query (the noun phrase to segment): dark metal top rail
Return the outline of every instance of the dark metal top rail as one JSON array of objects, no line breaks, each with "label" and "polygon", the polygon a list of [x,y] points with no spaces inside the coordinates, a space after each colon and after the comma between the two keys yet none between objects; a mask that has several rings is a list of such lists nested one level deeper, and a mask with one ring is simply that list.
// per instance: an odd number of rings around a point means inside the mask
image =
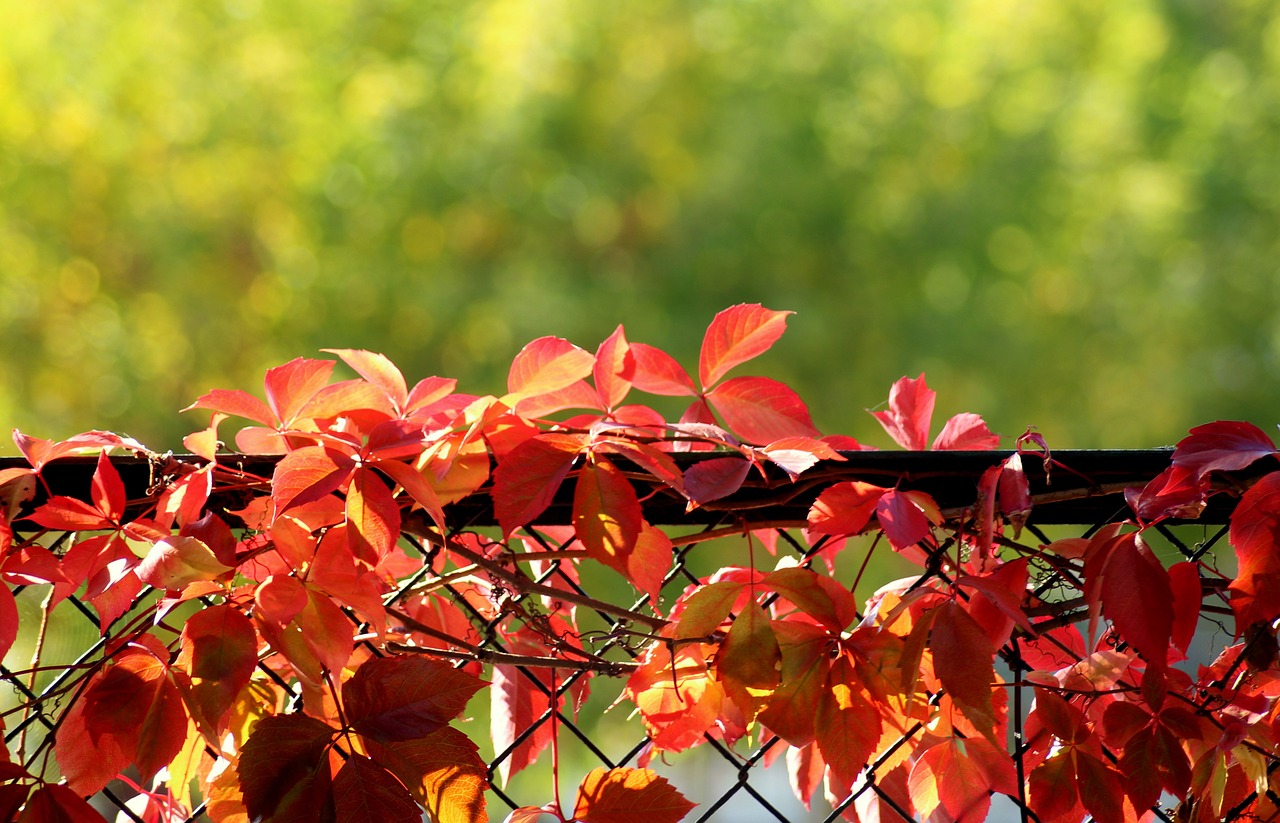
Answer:
[{"label": "dark metal top rail", "polygon": [[[669,489],[646,484],[643,495],[646,518],[655,525],[737,523],[801,526],[817,493],[835,482],[853,480],[928,492],[944,510],[958,511],[974,504],[981,473],[1013,454],[1009,451],[963,451],[947,452],[860,451],[843,453],[847,461],[822,461],[793,481],[771,466],[763,476],[753,470],[741,489],[730,496],[687,512],[687,501]],[[1080,525],[1124,518],[1130,514],[1124,499],[1125,488],[1141,488],[1170,465],[1172,448],[1140,450],[1065,450],[1052,453],[1055,464],[1047,475],[1040,456],[1023,454],[1023,462],[1035,504],[1028,522],[1038,525]],[[188,455],[168,455],[160,457],[118,456],[110,458],[125,485],[130,504],[141,509],[153,495],[160,478],[184,470],[180,464],[201,465],[202,459]],[[237,488],[216,488],[209,506],[224,511],[242,508],[253,491],[253,478],[261,479],[260,494],[280,458],[276,455],[221,455],[219,465],[248,479]],[[42,474],[48,493],[88,499],[96,456],[65,457],[45,465]],[[458,526],[496,525],[491,497],[484,489],[446,508],[447,518]],[[572,476],[537,522],[543,524],[569,524],[573,497]],[[1213,494],[1198,523],[1225,524],[1239,495]],[[1247,471],[1226,477],[1225,489],[1242,488],[1253,478],[1277,468],[1280,461],[1268,457]],[[682,453],[674,456],[682,468],[724,453]],[[22,457],[0,458],[0,470],[28,466]],[[47,491],[42,488],[32,504],[39,503]]]}]

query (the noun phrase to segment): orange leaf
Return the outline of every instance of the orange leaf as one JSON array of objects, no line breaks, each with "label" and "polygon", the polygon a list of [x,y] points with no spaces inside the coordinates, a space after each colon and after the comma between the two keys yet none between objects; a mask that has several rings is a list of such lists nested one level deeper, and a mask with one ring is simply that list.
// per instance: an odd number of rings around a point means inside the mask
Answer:
[{"label": "orange leaf", "polygon": [[530,342],[514,358],[508,376],[508,393],[521,397],[527,397],[550,393],[565,388],[590,374],[595,362],[593,355],[561,338],[546,336]]},{"label": "orange leaf", "polygon": [[[401,520],[400,511],[389,488],[372,469],[360,467],[353,473],[346,497],[347,536],[353,555],[374,565],[388,554],[394,546],[399,536]],[[397,463],[416,479],[421,477],[402,464]]]},{"label": "orange leaf", "polygon": [[996,714],[992,694],[992,690],[996,681],[993,662],[995,651],[986,633],[965,610],[953,601],[948,600],[940,606],[930,636],[930,648],[933,653],[935,670],[947,693],[976,728],[995,743]]},{"label": "orange leaf", "polygon": [[334,366],[334,361],[297,358],[287,363],[268,370],[263,378],[267,402],[278,420],[286,426],[291,425],[299,412],[328,382]]},{"label": "orange leaf", "polygon": [[649,823],[674,823],[684,818],[695,806],[665,780],[649,769],[616,768],[612,769],[596,768],[586,776],[579,787],[573,816],[583,823],[631,823],[642,818]]},{"label": "orange leaf", "polygon": [[830,665],[828,651],[832,637],[826,629],[812,624],[793,621],[778,621],[773,628],[780,648],[781,664],[779,683],[758,718],[761,723],[793,746],[804,746],[814,741],[820,702],[824,694]]},{"label": "orange leaf", "polygon": [[86,690],[83,697],[85,726],[90,738],[96,742],[108,736],[129,759],[136,763],[144,783],[180,751],[185,740],[188,720],[179,690],[172,680],[164,663],[145,651],[127,654],[104,672],[103,677]]},{"label": "orange leaf", "polygon": [[205,721],[216,731],[224,729],[224,718],[242,688],[248,685],[257,664],[257,636],[249,619],[237,609],[225,604],[206,608],[192,615],[183,626],[181,650],[176,664],[190,676],[193,708],[197,708]]},{"label": "orange leaf", "polygon": [[277,464],[274,470],[272,482],[272,501],[275,505],[275,517],[284,514],[290,507],[318,500],[337,490],[350,475],[354,462],[348,455],[319,446],[309,446],[287,453]]},{"label": "orange leaf", "polygon": [[778,683],[779,675],[780,650],[768,616],[754,599],[748,599],[746,605],[739,611],[716,657],[716,674],[729,696],[742,712],[747,722],[751,722]]},{"label": "orange leaf", "polygon": [[816,726],[817,744],[830,771],[832,782],[842,789],[852,786],[873,755],[881,738],[882,724],[879,712],[869,698],[861,682],[846,657],[841,656],[831,667],[817,707]]},{"label": "orange leaf", "polygon": [[793,390],[781,382],[763,377],[737,377],[720,384],[706,394],[706,400],[722,418],[729,429],[747,442],[764,445],[786,438],[816,438],[820,434],[813,424],[808,408]]},{"label": "orange leaf", "polygon": [[808,514],[808,528],[818,534],[846,535],[859,533],[870,522],[881,496],[889,490],[878,486],[860,481],[845,481],[830,485],[819,494]]},{"label": "orange leaf", "polygon": [[175,536],[158,542],[153,545],[136,569],[136,573],[143,582],[158,589],[181,589],[193,582],[215,580],[233,570],[218,560],[211,549],[202,541],[194,537]]},{"label": "orange leaf", "polygon": [[635,358],[631,353],[623,328],[620,324],[615,331],[599,346],[596,353],[593,368],[593,378],[600,402],[606,409],[614,409],[623,401],[630,389],[635,371]]},{"label": "orange leaf", "polygon": [[927,820],[937,809],[943,812],[941,818],[959,823],[980,823],[985,819],[990,807],[990,794],[994,786],[975,760],[969,758],[966,748],[970,741],[949,738],[930,748],[916,761],[910,773],[909,784],[913,806]]},{"label": "orange leaf", "polygon": [[649,648],[641,660],[641,664],[628,679],[626,689],[628,697],[637,707],[654,746],[665,751],[681,751],[697,744],[720,716],[724,699],[724,687],[712,678],[706,662],[707,656],[714,647],[710,644],[686,643],[673,648],[660,640]]},{"label": "orange leaf", "polygon": [[635,369],[633,379],[634,387],[648,393],[669,396],[697,396],[697,390],[691,378],[679,363],[663,350],[641,343],[632,343],[629,348],[634,359]]},{"label": "orange leaf", "polygon": [[447,725],[424,738],[393,743],[368,742],[369,750],[375,761],[389,769],[407,786],[411,795],[427,809],[432,823],[483,823],[487,822],[485,791],[488,787],[486,766],[479,756],[476,745],[463,733]]},{"label": "orange leaf", "polygon": [[607,460],[597,459],[583,467],[576,484],[573,511],[575,533],[590,557],[617,570],[625,576],[628,572],[627,563],[643,525],[642,512],[635,490],[621,472]]},{"label": "orange leaf", "polygon": [[405,411],[408,401],[408,391],[406,382],[400,371],[385,355],[364,350],[344,349],[323,349],[323,351],[337,355],[349,366],[370,383],[378,387],[392,404],[397,412]]},{"label": "orange leaf", "polygon": [[537,518],[550,504],[584,444],[584,439],[578,435],[543,434],[524,441],[509,452],[501,461],[495,471],[493,495],[495,511],[503,531],[507,535]]},{"label": "orange leaf", "polygon": [[786,317],[794,312],[769,310],[758,304],[741,304],[721,311],[714,317],[705,334],[700,353],[699,374],[703,389],[709,388],[735,366],[753,358],[768,350],[785,331]]}]

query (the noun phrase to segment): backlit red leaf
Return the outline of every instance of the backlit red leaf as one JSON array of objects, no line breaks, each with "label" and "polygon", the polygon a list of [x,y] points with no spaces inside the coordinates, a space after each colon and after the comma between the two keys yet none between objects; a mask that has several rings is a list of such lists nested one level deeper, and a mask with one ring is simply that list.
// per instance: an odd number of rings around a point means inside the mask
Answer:
[{"label": "backlit red leaf", "polygon": [[933,450],[991,450],[999,447],[999,435],[992,433],[979,415],[968,413],[961,413],[950,418],[932,444]]},{"label": "backlit red leaf", "polygon": [[591,374],[595,359],[590,353],[561,338],[548,336],[531,341],[514,358],[508,376],[508,392],[513,395],[528,396],[550,393],[567,387]]},{"label": "backlit red leaf", "polygon": [[830,771],[833,783],[843,789],[852,785],[874,753],[881,737],[882,725],[880,714],[865,692],[863,685],[846,658],[842,656],[829,670],[825,686],[820,693],[816,716],[816,742]]},{"label": "backlit red leaf", "polygon": [[629,348],[634,360],[634,374],[632,381],[634,387],[648,393],[669,396],[696,396],[698,392],[692,379],[676,360],[664,351],[649,345],[640,343],[632,343]]},{"label": "backlit red leaf", "polygon": [[612,769],[598,768],[588,774],[579,786],[573,816],[583,823],[634,823],[638,820],[644,820],[648,823],[675,823],[684,817],[695,807],[664,778],[648,769],[616,768]]},{"label": "backlit red leaf", "polygon": [[726,426],[746,442],[764,445],[785,438],[799,437],[816,438],[820,434],[814,426],[807,407],[794,391],[778,381],[762,377],[739,377],[725,381],[706,394],[707,401],[725,422]]},{"label": "backlit red leaf", "polygon": [[96,506],[109,520],[119,523],[123,519],[126,501],[126,493],[118,472],[112,464],[105,451],[100,452],[91,487],[91,498]]},{"label": "backlit red leaf", "polygon": [[827,689],[827,675],[830,668],[829,652],[831,636],[828,630],[816,625],[794,621],[779,621],[773,626],[781,654],[780,682],[758,719],[762,724],[794,746],[804,746],[813,742],[817,736],[819,706]]},{"label": "backlit red leaf", "polygon": [[584,444],[583,438],[571,435],[545,434],[524,441],[502,459],[494,473],[494,502],[495,512],[505,534],[509,534],[538,517],[550,504]]},{"label": "backlit red leaf", "polygon": [[1267,434],[1250,423],[1235,421],[1218,421],[1193,428],[1187,437],[1178,443],[1172,460],[1173,465],[1191,470],[1199,478],[1212,471],[1231,471],[1246,468],[1254,462],[1277,451],[1274,443]]},{"label": "backlit red leaf", "polygon": [[947,693],[962,712],[978,730],[989,737],[995,737],[996,715],[992,694],[996,681],[993,663],[995,651],[986,633],[962,607],[950,600],[940,605],[929,640],[929,646],[933,654],[935,670]]},{"label": "backlit red leaf", "polygon": [[630,353],[630,347],[626,339],[623,327],[620,325],[597,349],[593,370],[593,380],[601,402],[607,410],[615,408],[623,401],[630,390],[636,369],[634,356]]},{"label": "backlit red leaf", "polygon": [[115,528],[115,524],[96,508],[75,498],[55,495],[26,518],[45,528],[73,531],[84,530],[103,530]]},{"label": "backlit red leaf", "polygon": [[753,720],[762,703],[778,684],[780,657],[779,646],[768,615],[753,599],[749,599],[737,615],[716,657],[717,678],[724,684],[727,693],[742,712],[748,722]]},{"label": "backlit red leaf", "polygon": [[740,488],[752,465],[746,459],[738,457],[718,457],[700,461],[689,467],[684,473],[684,482],[686,494],[693,503],[702,504],[731,495]]},{"label": "backlit red leaf", "polygon": [[1237,576],[1230,584],[1231,604],[1236,616],[1236,631],[1238,636],[1255,623],[1273,621],[1280,612],[1280,472],[1274,472],[1264,477],[1243,495],[1231,517],[1230,539],[1238,560]]},{"label": "backlit red leaf", "polygon": [[[129,742],[125,737],[108,734],[90,734],[87,724],[87,703],[83,700],[76,700],[69,705],[56,732],[54,752],[67,784],[77,795],[88,796],[95,794],[120,772],[127,768],[132,761],[134,748],[124,748]],[[101,672],[89,680],[87,692],[101,682],[105,675]]]},{"label": "backlit red leaf", "polygon": [[929,519],[914,501],[909,494],[895,489],[889,489],[877,499],[875,511],[880,526],[893,548],[899,551],[909,548],[930,536],[931,532]]},{"label": "backlit red leaf", "polygon": [[21,816],[17,819],[22,823],[105,823],[103,816],[76,793],[66,786],[54,784],[44,784],[31,795]]},{"label": "backlit red leaf", "polygon": [[0,584],[0,659],[7,654],[17,637],[19,630],[19,615],[15,599],[11,590],[6,585]]},{"label": "backlit red leaf", "polygon": [[249,682],[257,664],[257,635],[250,620],[238,610],[226,604],[207,607],[192,616],[184,623],[177,666],[186,671],[190,677],[192,701],[204,720],[217,731],[221,731],[225,716],[240,692]]},{"label": "backlit red leaf", "polygon": [[180,751],[186,738],[187,716],[178,688],[169,677],[167,667],[149,653],[135,653],[124,656],[84,693],[85,725],[91,739],[97,740],[109,736],[137,766],[145,783]]},{"label": "backlit red leaf", "polygon": [[1191,467],[1174,465],[1165,470],[1140,490],[1134,488],[1126,489],[1125,498],[1141,523],[1150,525],[1166,518],[1194,519],[1198,517],[1206,505],[1207,491]]},{"label": "backlit red leaf", "polygon": [[808,528],[818,534],[831,534],[835,535],[856,534],[866,527],[875,512],[880,499],[889,489],[860,481],[843,481],[829,486],[821,492],[810,509],[808,516]]},{"label": "backlit red leaf", "polygon": [[485,792],[488,786],[486,765],[479,757],[476,745],[462,732],[446,726],[424,738],[391,743],[368,742],[370,753],[379,764],[391,770],[408,788],[411,795],[427,810],[432,823],[487,823]]},{"label": "backlit red leaf", "polygon": [[278,421],[273,411],[260,399],[241,390],[215,389],[203,395],[182,411],[188,411],[199,408],[231,416],[240,417],[273,427]]},{"label": "backlit red leaf", "polygon": [[961,823],[980,823],[985,820],[991,804],[990,795],[994,790],[1016,795],[1017,788],[1013,762],[1002,752],[997,752],[984,738],[963,739],[951,737],[928,749],[913,765],[909,779],[910,795],[915,808],[926,820],[937,811],[941,812],[940,818]]},{"label": "backlit red leaf", "polygon": [[364,350],[346,349],[323,349],[323,351],[337,355],[362,377],[382,391],[398,412],[405,411],[408,401],[408,390],[404,377],[396,366],[383,354]]},{"label": "backlit red leaf", "polygon": [[388,658],[373,658],[365,662],[341,688],[347,721],[361,735],[385,743],[425,737],[446,725],[463,711],[471,698],[486,682],[440,661],[419,656],[405,656]]},{"label": "backlit red leaf", "polygon": [[337,819],[343,823],[386,823],[390,821],[416,820],[422,813],[406,788],[393,774],[367,757],[352,754],[333,778],[333,796]]},{"label": "backlit red leaf", "polygon": [[274,413],[277,419],[287,426],[291,425],[298,413],[328,382],[334,366],[334,361],[297,358],[287,363],[268,370],[265,375],[264,382],[267,403]]},{"label": "backlit red leaf", "polygon": [[895,382],[890,391],[888,411],[872,413],[896,443],[906,449],[920,451],[928,449],[929,431],[937,393],[928,388],[923,373],[918,378],[912,379],[904,377]]},{"label": "backlit red leaf", "polygon": [[[399,536],[401,521],[400,511],[390,490],[378,474],[371,469],[362,467],[354,470],[346,497],[347,536],[356,557],[368,560],[373,566],[391,551]],[[410,470],[409,474],[421,477]]]},{"label": "backlit red leaf", "polygon": [[643,521],[641,508],[634,489],[622,473],[607,460],[599,459],[585,464],[577,479],[573,508],[573,521],[576,534],[589,556],[627,575],[627,561],[641,532]]},{"label": "backlit red leaf", "polygon": [[276,516],[283,514],[291,507],[318,500],[337,490],[350,475],[354,461],[346,454],[319,446],[309,446],[292,451],[282,457],[274,469],[272,485],[272,497]]},{"label": "backlit red leaf", "polygon": [[705,334],[700,353],[699,374],[703,389],[710,388],[734,366],[751,359],[768,350],[785,331],[786,317],[794,312],[769,310],[758,304],[741,304],[721,311],[713,319]]},{"label": "backlit red leaf", "polygon": [[1101,590],[1102,611],[1123,637],[1145,660],[1158,666],[1165,665],[1171,638],[1173,621],[1172,592],[1169,574],[1135,533],[1125,536],[1115,544],[1106,563]]}]

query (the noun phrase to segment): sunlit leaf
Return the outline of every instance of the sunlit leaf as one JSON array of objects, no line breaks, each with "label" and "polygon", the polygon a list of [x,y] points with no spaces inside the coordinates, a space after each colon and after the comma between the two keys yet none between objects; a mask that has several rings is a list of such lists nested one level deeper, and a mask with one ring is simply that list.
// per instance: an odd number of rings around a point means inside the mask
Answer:
[{"label": "sunlit leaf", "polygon": [[585,777],[579,787],[573,813],[575,818],[583,823],[632,823],[640,819],[654,823],[675,823],[684,817],[695,807],[664,778],[647,769],[617,768],[612,769],[596,768]]},{"label": "sunlit leaf", "polygon": [[699,359],[699,378],[704,389],[710,388],[732,368],[767,351],[785,331],[786,317],[794,312],[769,310],[758,304],[741,304],[721,311],[713,319],[704,336]]}]

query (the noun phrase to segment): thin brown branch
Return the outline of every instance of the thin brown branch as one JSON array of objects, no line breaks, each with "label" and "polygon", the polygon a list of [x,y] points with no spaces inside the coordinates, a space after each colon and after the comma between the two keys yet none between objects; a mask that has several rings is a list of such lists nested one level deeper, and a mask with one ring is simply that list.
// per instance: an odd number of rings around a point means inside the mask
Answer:
[{"label": "thin brown branch", "polygon": [[464,652],[452,650],[408,645],[392,641],[384,645],[390,651],[407,653],[424,654],[458,660],[476,661],[495,664],[594,672],[611,676],[623,676],[639,668],[639,663],[622,661],[610,661],[601,659],[583,660],[570,660],[561,658],[520,655],[486,649]]}]

